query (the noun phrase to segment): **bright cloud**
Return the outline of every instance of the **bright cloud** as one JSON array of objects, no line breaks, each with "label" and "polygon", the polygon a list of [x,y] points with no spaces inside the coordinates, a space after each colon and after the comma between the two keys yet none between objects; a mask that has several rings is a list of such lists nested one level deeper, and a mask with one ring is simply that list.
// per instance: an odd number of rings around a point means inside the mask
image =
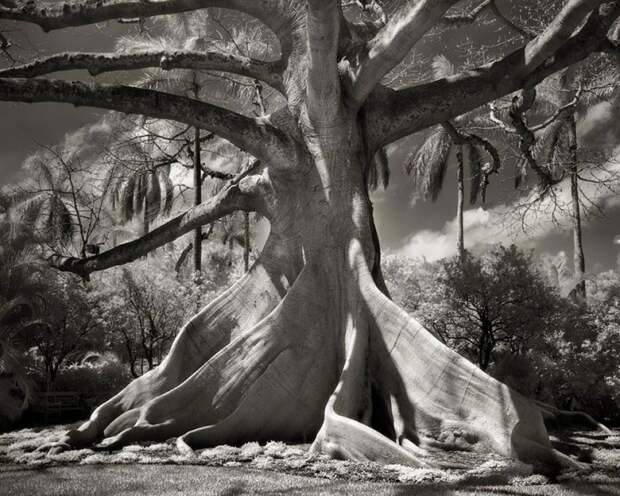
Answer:
[{"label": "bright cloud", "polygon": [[[474,252],[499,243],[506,244],[514,243],[524,248],[533,248],[544,238],[550,234],[563,231],[571,228],[570,203],[570,188],[568,178],[554,188],[555,200],[549,197],[527,209],[522,206],[528,203],[527,199],[521,198],[517,203],[510,205],[503,204],[487,210],[481,208],[471,209],[464,212],[464,235],[466,248]],[[457,221],[455,218],[445,223],[441,230],[424,230],[416,232],[407,239],[403,246],[395,251],[399,254],[414,258],[418,257],[432,261],[451,256],[456,255]],[[615,158],[600,168],[583,172],[580,176],[586,180],[579,183],[582,196],[588,202],[608,208],[620,206],[620,199],[617,192],[620,187],[620,147],[613,154]],[[583,221],[588,222],[587,214]]]}]

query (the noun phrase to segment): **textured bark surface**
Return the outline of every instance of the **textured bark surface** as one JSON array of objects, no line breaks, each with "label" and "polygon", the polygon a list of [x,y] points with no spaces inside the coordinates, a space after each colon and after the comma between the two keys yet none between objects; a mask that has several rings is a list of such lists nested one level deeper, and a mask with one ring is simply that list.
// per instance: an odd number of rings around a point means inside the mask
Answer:
[{"label": "textured bark surface", "polygon": [[[393,2],[396,8],[380,25],[356,25],[344,18],[339,0],[102,0],[98,1],[70,0],[37,6],[22,0],[0,1],[0,18],[31,22],[50,30],[120,18],[146,17],[212,7],[233,9],[261,20],[280,42],[280,59],[270,63],[217,53],[61,54],[0,72],[0,100],[29,102],[58,101],[170,119],[211,131],[253,155],[258,160],[214,196],[140,238],[93,257],[57,261],[60,268],[84,275],[134,260],[149,251],[236,210],[260,212],[272,224],[269,237],[259,259],[237,283],[192,318],[179,333],[166,360],[99,407],[81,427],[67,434],[63,444],[77,446],[97,443],[111,448],[137,441],[176,438],[182,452],[219,444],[270,440],[313,441],[312,449],[342,458],[420,465],[432,464],[429,451],[458,437],[467,448],[493,451],[525,461],[572,464],[571,460],[552,449],[539,408],[448,348],[389,299],[381,276],[379,249],[368,193],[368,180],[372,159],[381,147],[411,133],[448,120],[506,94],[537,83],[550,74],[612,45],[606,34],[620,13],[619,3],[590,0],[570,0],[549,25],[519,49],[477,69],[446,78],[393,90],[379,82],[435,24],[441,24],[455,0]],[[89,84],[43,79],[15,79],[78,67],[95,73],[133,66],[204,68],[257,77],[281,93],[287,104],[267,115],[251,117],[187,97],[127,86]]]},{"label": "textured bark surface", "polygon": [[527,461],[538,460],[553,462],[563,458],[552,449],[538,408],[439,342],[379,290],[372,276],[375,250],[368,198],[359,161],[361,142],[355,119],[342,110],[337,118],[338,126],[317,126],[306,120],[305,141],[310,155],[302,173],[281,170],[270,175],[274,196],[269,214],[273,230],[259,260],[236,285],[192,319],[181,332],[163,364],[137,380],[97,410],[79,430],[68,433],[66,442],[73,445],[98,441],[110,448],[141,440],[162,440],[176,435],[182,452],[223,443],[237,444],[253,440],[314,441],[313,449],[341,458],[427,466],[426,451],[449,433],[458,433],[474,449],[490,450]]}]

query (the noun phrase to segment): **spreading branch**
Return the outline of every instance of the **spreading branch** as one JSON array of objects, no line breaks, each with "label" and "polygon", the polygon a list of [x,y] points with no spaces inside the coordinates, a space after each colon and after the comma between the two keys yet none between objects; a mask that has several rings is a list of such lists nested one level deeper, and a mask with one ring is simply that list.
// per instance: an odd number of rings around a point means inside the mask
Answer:
[{"label": "spreading branch", "polygon": [[[620,5],[614,1],[604,12],[591,12],[585,24],[571,35],[561,47],[553,53],[548,53],[545,58],[553,57],[529,72],[525,52],[529,44],[494,62],[460,74],[425,84],[402,89],[397,91],[382,87],[377,88],[370,97],[367,115],[369,137],[374,149],[420,130],[464,114],[480,106],[525,87],[533,87],[548,76],[566,67],[582,60],[592,53],[601,50],[607,41],[607,32],[620,13]],[[553,21],[548,29],[557,30],[557,22]]]},{"label": "spreading branch", "polygon": [[362,104],[373,89],[385,75],[401,62],[417,41],[436,24],[450,7],[455,4],[458,0],[421,0],[417,2],[410,1],[406,2],[368,44],[364,51],[360,56],[361,61],[357,68],[353,70],[351,97],[357,104]]},{"label": "spreading branch", "polygon": [[86,70],[93,76],[112,71],[132,70],[153,67],[159,67],[165,70],[176,69],[210,70],[234,73],[263,81],[279,91],[283,91],[281,74],[282,70],[280,61],[269,62],[252,59],[248,57],[211,51],[206,52],[194,51],[145,51],[132,53],[84,53],[74,52],[57,54],[36,60],[30,63],[0,70],[0,77],[35,77],[59,71],[82,69]]},{"label": "spreading branch", "polygon": [[208,200],[186,211],[140,238],[117,246],[98,255],[85,258],[67,258],[53,257],[50,261],[57,269],[72,272],[87,278],[90,273],[131,262],[195,229],[239,210],[252,211],[260,209],[261,203],[258,198],[259,193],[257,183],[257,176],[249,175],[260,166],[260,162],[256,161],[248,169],[227,184],[219,193]]},{"label": "spreading branch", "polygon": [[0,100],[24,102],[60,102],[71,103],[77,106],[89,106],[129,113],[140,114],[156,118],[173,120],[211,131],[258,158],[279,166],[287,166],[296,148],[284,134],[264,119],[252,118],[202,101],[158,91],[127,86],[103,85],[94,83],[70,82],[59,80],[31,79],[0,79]]}]

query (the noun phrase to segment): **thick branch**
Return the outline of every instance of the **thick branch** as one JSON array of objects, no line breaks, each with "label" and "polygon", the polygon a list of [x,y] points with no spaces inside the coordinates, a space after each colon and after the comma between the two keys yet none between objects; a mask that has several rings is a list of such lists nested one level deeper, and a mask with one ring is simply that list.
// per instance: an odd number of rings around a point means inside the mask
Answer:
[{"label": "thick branch", "polygon": [[203,203],[190,209],[140,238],[117,246],[100,254],[82,259],[70,258],[50,260],[60,270],[73,272],[82,276],[86,277],[91,273],[133,261],[161,246],[176,239],[200,226],[214,221],[238,210],[252,211],[257,209],[260,203],[257,199],[256,185],[257,181],[256,176],[247,177],[247,173],[257,168],[258,162],[252,168],[234,180],[216,195]]},{"label": "thick branch", "polygon": [[196,70],[201,69],[234,73],[263,81],[282,92],[281,61],[269,62],[252,59],[247,57],[210,51],[206,52],[194,51],[146,51],[133,53],[63,53],[36,60],[27,64],[0,70],[0,77],[35,77],[55,72],[76,69],[85,69],[93,76],[110,71],[131,70],[152,67],[159,67],[166,70],[179,68]]},{"label": "thick branch", "polygon": [[74,26],[79,26],[117,19],[140,18],[179,13],[210,7],[219,7],[244,12],[262,21],[279,35],[290,3],[284,0],[161,0],[155,1],[133,0],[74,0],[52,1],[6,0],[0,4],[0,19],[8,19],[38,24],[43,30],[47,31]]},{"label": "thick branch", "polygon": [[260,159],[279,166],[288,166],[295,148],[286,135],[268,123],[265,119],[251,118],[226,109],[197,100],[158,91],[126,86],[105,85],[57,80],[29,79],[0,79],[0,100],[24,102],[60,102],[71,103],[77,106],[92,106],[127,113],[141,114],[156,118],[174,120],[211,131]]},{"label": "thick branch", "polygon": [[340,82],[338,73],[337,60],[341,14],[339,0],[308,0],[307,19],[308,59],[308,82],[307,86],[309,115],[315,121],[329,120],[337,111],[340,98]]},{"label": "thick branch", "polygon": [[603,0],[570,0],[564,7],[556,17],[544,31],[532,41],[526,45],[524,52],[524,61],[522,69],[524,73],[530,72],[536,68],[557,51],[571,36],[574,32],[576,28],[580,26],[588,14],[599,7]]},{"label": "thick branch", "polygon": [[459,0],[421,0],[416,2],[410,0],[400,9],[368,44],[357,68],[353,70],[353,85],[351,93],[353,100],[361,104],[384,76],[397,65],[399,64],[419,39],[436,24],[450,7]]},{"label": "thick branch", "polygon": [[562,47],[554,53],[546,54],[554,57],[530,72],[526,71],[526,46],[495,62],[455,76],[396,91],[385,88],[379,88],[370,96],[367,115],[370,139],[374,148],[385,145],[400,138],[470,111],[482,105],[527,86],[534,86],[553,73],[582,60],[592,53],[602,49],[608,30],[620,13],[619,2],[614,2],[602,15],[596,12],[590,15],[586,23],[564,43]]}]

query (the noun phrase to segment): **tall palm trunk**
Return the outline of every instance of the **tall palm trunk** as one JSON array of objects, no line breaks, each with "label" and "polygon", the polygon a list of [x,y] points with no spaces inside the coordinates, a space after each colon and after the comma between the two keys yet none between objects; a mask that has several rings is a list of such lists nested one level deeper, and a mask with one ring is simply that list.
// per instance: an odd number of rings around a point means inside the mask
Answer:
[{"label": "tall palm trunk", "polygon": [[244,211],[244,268],[246,273],[249,269],[249,265],[250,243],[250,228],[249,213]]},{"label": "tall palm trunk", "polygon": [[[194,138],[193,174],[194,194],[194,205],[197,206],[202,202],[201,195],[201,170],[200,147],[200,129],[195,127]],[[202,227],[197,227],[194,232],[193,254],[194,268],[198,281],[201,270],[202,240]]]},{"label": "tall palm trunk", "polygon": [[457,222],[458,226],[457,243],[457,252],[460,260],[463,260],[465,251],[464,246],[464,229],[463,218],[464,196],[464,178],[463,180],[464,170],[463,149],[462,145],[457,145],[456,149],[457,167]]},{"label": "tall palm trunk", "polygon": [[573,229],[573,247],[574,271],[577,282],[575,289],[575,294],[580,301],[585,301],[586,297],[586,289],[584,277],[585,271],[585,260],[583,244],[579,194],[578,162],[577,149],[578,144],[577,141],[576,122],[574,114],[569,117],[569,135],[570,167],[571,201]]}]

